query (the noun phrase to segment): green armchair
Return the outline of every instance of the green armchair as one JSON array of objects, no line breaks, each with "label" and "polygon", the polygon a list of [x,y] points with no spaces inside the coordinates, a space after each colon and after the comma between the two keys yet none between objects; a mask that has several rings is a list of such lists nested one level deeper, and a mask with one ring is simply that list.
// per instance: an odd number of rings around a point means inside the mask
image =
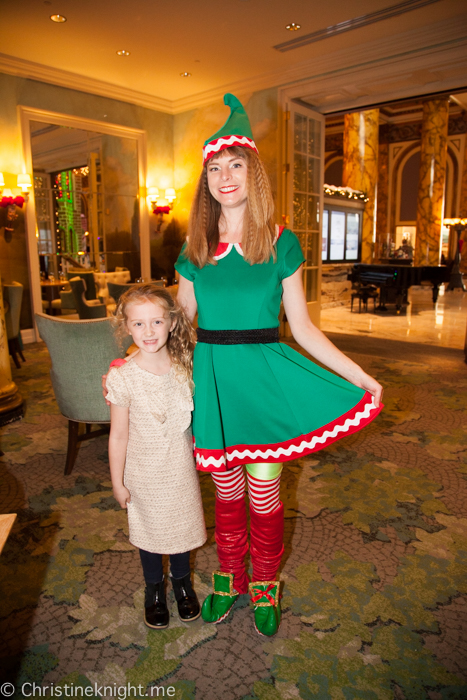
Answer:
[{"label": "green armchair", "polygon": [[[41,338],[45,341],[52,361],[51,378],[56,399],[61,412],[69,420],[68,445],[65,469],[65,476],[72,472],[80,441],[97,437],[109,431],[110,411],[102,395],[101,376],[107,372],[111,361],[118,357],[124,357],[126,349],[132,341],[130,337],[124,349],[120,348],[115,339],[110,318],[87,320],[70,320],[45,314],[34,314]],[[93,423],[101,427],[96,430],[92,430]],[[84,423],[84,430],[79,427]]]},{"label": "green armchair", "polygon": [[98,300],[94,300],[88,301],[85,296],[86,290],[86,283],[82,278],[78,277],[69,280],[69,282],[74,300],[74,306],[78,312],[80,320],[86,320],[106,317],[106,305]]},{"label": "green armchair", "polygon": [[111,282],[108,282],[107,285],[109,296],[114,299],[116,305],[118,303],[121,295],[130,288],[135,285],[131,284],[119,284]]}]

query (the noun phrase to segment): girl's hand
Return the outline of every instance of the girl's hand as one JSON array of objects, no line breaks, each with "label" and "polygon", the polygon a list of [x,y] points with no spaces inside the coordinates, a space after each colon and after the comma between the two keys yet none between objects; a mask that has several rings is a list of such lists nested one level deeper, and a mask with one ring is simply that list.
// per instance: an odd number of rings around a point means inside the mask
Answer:
[{"label": "girl's hand", "polygon": [[127,504],[131,502],[131,495],[128,489],[122,484],[121,486],[113,486],[113,493],[114,497],[122,508],[127,508]]}]

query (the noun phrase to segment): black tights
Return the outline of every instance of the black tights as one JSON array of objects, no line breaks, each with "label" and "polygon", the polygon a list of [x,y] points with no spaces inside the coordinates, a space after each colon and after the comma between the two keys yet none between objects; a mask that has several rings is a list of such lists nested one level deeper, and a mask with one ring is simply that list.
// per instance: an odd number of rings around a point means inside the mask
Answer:
[{"label": "black tights", "polygon": [[[157,553],[148,552],[144,550],[140,549],[140,556],[143,569],[144,578],[146,583],[160,583],[163,579],[162,555]],[[182,553],[169,555],[171,573],[173,578],[178,579],[182,578],[190,572],[190,551]]]}]

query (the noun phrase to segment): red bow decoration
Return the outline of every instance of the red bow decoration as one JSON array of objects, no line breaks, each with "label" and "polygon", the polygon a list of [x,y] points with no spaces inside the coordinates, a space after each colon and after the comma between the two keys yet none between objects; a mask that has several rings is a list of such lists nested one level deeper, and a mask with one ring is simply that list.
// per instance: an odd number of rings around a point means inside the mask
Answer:
[{"label": "red bow decoration", "polygon": [[164,214],[169,214],[171,210],[170,206],[158,206],[153,209],[153,213],[157,215]]},{"label": "red bow decoration", "polygon": [[274,589],[276,584],[272,583],[271,582],[265,592],[258,588],[252,588],[251,595],[251,601],[254,603],[261,599],[261,597],[265,596],[270,604],[275,605],[275,597],[270,595],[270,591]]},{"label": "red bow decoration", "polygon": [[15,205],[21,208],[22,208],[25,200],[22,196],[18,196],[14,198],[12,197],[3,197],[0,201],[0,206],[5,208],[11,205]]}]

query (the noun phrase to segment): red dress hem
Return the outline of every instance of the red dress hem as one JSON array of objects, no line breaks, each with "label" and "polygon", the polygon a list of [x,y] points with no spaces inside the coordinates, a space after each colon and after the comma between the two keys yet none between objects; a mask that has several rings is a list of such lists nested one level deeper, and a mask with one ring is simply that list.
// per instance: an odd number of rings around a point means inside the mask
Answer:
[{"label": "red dress hem", "polygon": [[376,418],[383,408],[383,403],[375,408],[373,396],[366,391],[361,400],[351,409],[341,416],[327,424],[309,433],[279,443],[256,445],[240,445],[230,446],[223,449],[205,449],[196,447],[196,438],[194,449],[197,470],[205,472],[223,472],[242,464],[265,463],[276,463],[294,460],[325,448],[334,442],[360,430]]}]

